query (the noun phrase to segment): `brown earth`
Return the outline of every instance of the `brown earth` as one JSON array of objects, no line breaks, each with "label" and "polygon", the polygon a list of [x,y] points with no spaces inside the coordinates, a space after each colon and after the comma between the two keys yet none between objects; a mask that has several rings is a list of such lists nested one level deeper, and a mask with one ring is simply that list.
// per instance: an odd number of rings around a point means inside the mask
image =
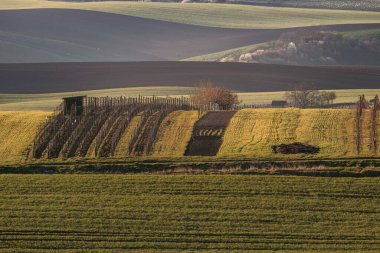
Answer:
[{"label": "brown earth", "polygon": [[151,86],[192,86],[202,80],[210,80],[218,85],[230,88],[237,91],[281,91],[288,90],[297,84],[304,83],[313,84],[316,89],[365,89],[380,88],[380,67],[342,67],[338,66],[318,67],[294,66],[263,64],[200,62],[131,62],[115,63],[57,63],[35,64],[0,64],[0,93],[47,93],[128,87]]},{"label": "brown earth", "polygon": [[185,152],[185,156],[214,156],[218,153],[219,149],[222,144],[223,138],[224,133],[232,117],[235,115],[236,111],[212,111],[204,115],[201,119],[197,121],[194,127],[191,139]]},{"label": "brown earth", "polygon": [[[81,10],[57,9],[32,9],[30,10],[6,10],[0,11],[0,62],[5,63],[65,62],[96,62],[119,61],[152,61],[177,60],[267,41],[278,39],[282,33],[302,29],[302,28],[259,30],[214,28],[182,24],[116,14]],[[314,30],[334,30],[341,31],[374,28],[380,28],[380,24],[363,24],[359,25],[343,25],[312,27],[304,28]]]},{"label": "brown earth", "polygon": [[278,37],[280,31],[232,29],[214,28],[182,24],[116,14],[82,10],[48,9],[34,9],[32,10],[10,10],[0,11],[0,62],[6,63],[37,62],[67,62],[102,61],[131,61],[176,60],[242,46],[249,44],[267,41]]}]

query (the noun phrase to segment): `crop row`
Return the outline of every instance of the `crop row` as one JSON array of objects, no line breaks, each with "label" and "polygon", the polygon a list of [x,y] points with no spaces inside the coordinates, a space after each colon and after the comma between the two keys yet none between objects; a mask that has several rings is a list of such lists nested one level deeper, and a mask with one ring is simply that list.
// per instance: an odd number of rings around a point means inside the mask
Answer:
[{"label": "crop row", "polygon": [[155,250],[218,251],[223,252],[257,250],[275,250],[308,252],[361,251],[380,250],[380,212],[380,186],[378,178],[326,178],[274,176],[200,175],[0,175],[0,240],[2,249],[17,249],[18,253],[30,249],[40,249],[42,253],[51,250],[82,250],[86,252],[92,249],[117,251],[124,250],[150,252]]}]

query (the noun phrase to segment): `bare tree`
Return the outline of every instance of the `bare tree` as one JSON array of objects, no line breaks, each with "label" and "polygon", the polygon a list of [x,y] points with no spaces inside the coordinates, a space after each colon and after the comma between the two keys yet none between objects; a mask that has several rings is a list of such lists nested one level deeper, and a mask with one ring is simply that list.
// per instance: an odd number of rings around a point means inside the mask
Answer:
[{"label": "bare tree", "polygon": [[236,94],[235,94],[229,89],[221,87],[214,86],[214,84],[210,81],[201,81],[191,96],[195,104],[199,105],[203,105],[216,104],[222,109],[226,110],[231,109],[234,105],[239,104],[238,98]]}]

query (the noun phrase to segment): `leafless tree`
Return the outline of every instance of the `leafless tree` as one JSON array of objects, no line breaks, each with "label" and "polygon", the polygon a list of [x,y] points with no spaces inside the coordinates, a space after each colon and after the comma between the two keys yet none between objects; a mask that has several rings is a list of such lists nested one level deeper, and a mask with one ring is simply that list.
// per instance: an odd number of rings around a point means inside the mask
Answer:
[{"label": "leafless tree", "polygon": [[237,95],[233,93],[230,89],[225,88],[216,86],[210,81],[201,81],[191,96],[195,104],[200,105],[217,104],[222,109],[226,110],[231,109],[234,105],[239,104]]}]

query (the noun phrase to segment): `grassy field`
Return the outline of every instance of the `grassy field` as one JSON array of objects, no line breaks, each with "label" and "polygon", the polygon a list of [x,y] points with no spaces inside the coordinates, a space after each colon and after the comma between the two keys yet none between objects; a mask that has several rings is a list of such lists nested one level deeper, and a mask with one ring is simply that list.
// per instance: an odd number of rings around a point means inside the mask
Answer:
[{"label": "grassy field", "polygon": [[[95,96],[96,97],[104,96],[115,97],[120,96],[135,97],[139,95],[146,96],[169,96],[173,97],[178,96],[186,96],[192,93],[194,89],[193,87],[168,87],[141,87],[114,89],[92,90],[77,92],[56,93],[36,94],[0,94],[0,111],[18,111],[39,110],[52,111],[62,102],[62,98],[79,95]],[[246,92],[244,93],[236,92],[242,104],[270,104],[274,100],[285,100],[285,92]],[[380,95],[380,89],[348,89],[346,90],[333,90],[337,95],[337,99],[333,102],[338,103],[356,102],[358,100],[358,96],[363,94],[368,98],[373,98],[376,94]]]},{"label": "grassy field", "polygon": [[0,236],[2,252],[159,252],[346,252],[380,252],[380,222],[379,218],[380,200],[380,182],[378,178],[331,178],[275,176],[199,175],[0,175]]},{"label": "grassy field", "polygon": [[194,88],[188,87],[163,86],[161,87],[144,87],[122,88],[95,90],[90,90],[74,92],[54,93],[32,94],[0,94],[0,110],[54,110],[62,101],[63,97],[77,96],[84,95],[92,97],[115,97],[124,96],[128,97],[147,96],[179,96],[191,94]]},{"label": "grassy field", "polygon": [[0,4],[0,9],[51,8],[61,8],[91,10],[105,12],[149,18],[180,23],[217,27],[254,29],[299,27],[308,26],[338,24],[380,23],[380,13],[376,12],[352,11],[316,9],[284,8],[273,7],[251,6],[228,4],[195,4],[162,3],[122,2],[113,1],[107,2],[95,2],[79,3],[57,2],[42,0],[2,0]]},{"label": "grassy field", "polygon": [[304,1],[294,0],[282,0],[278,1],[268,0],[229,0],[228,2],[248,3],[253,4],[265,5],[274,6],[295,7],[310,8],[317,8],[338,9],[342,9],[365,10],[380,10],[380,2],[377,0],[362,0],[358,1],[352,0],[309,0]]},{"label": "grassy field", "polygon": [[0,111],[0,160],[3,162],[21,162],[25,160],[28,148],[30,149],[34,139],[36,133],[39,126],[43,123],[46,118],[51,113],[47,112],[36,111],[20,112],[4,112]]},{"label": "grassy field", "polygon": [[[223,157],[262,159],[285,159],[284,155],[272,154],[271,145],[292,143],[297,141],[321,147],[320,153],[316,155],[287,155],[288,159],[311,158],[350,158],[357,157],[355,142],[355,110],[339,109],[299,109],[289,108],[287,109],[245,109],[238,112],[231,120],[230,124],[227,128],[218,156]],[[0,112],[0,139],[0,160],[4,163],[16,163],[24,161],[28,150],[31,146],[38,126],[42,124],[49,114],[48,112],[30,111],[32,112]],[[156,142],[153,148],[153,158],[171,158],[183,156],[192,133],[193,127],[199,115],[196,111],[178,111],[169,115],[161,124]],[[362,134],[361,152],[359,157],[378,157],[380,153],[374,154],[370,147],[370,129],[371,115],[370,111],[365,111],[362,122],[363,127]],[[136,116],[132,121],[131,125],[127,128],[116,149],[116,157],[127,157],[131,135],[136,128],[141,116]],[[95,142],[93,142],[87,154],[88,158],[94,157],[93,153],[95,146]],[[380,118],[378,118],[378,128],[380,129]],[[378,151],[380,151],[380,143],[378,143]],[[380,130],[378,136],[380,140]]]},{"label": "grassy field", "polygon": [[[317,146],[321,148],[320,153],[316,155],[287,155],[288,158],[303,157],[326,157],[335,158],[352,157],[356,156],[355,145],[355,111],[343,109],[307,109],[303,110],[297,109],[246,109],[238,112],[232,119],[224,137],[223,143],[218,155],[223,156],[246,156],[258,158],[285,157],[284,155],[276,155],[272,153],[271,146],[286,143],[299,142],[306,143]],[[370,142],[370,121],[369,117],[370,113],[368,110],[363,118],[364,125],[362,135],[362,149],[361,156],[374,156],[373,152],[369,150]]]},{"label": "grassy field", "polygon": [[142,116],[142,114],[140,114],[135,116],[134,116],[131,121],[121,138],[116,148],[115,156],[120,157],[124,157],[129,155],[129,146],[131,142],[131,139],[133,134],[136,130],[141,120]]},{"label": "grassy field", "polygon": [[157,137],[156,142],[153,148],[153,155],[160,157],[173,157],[177,156],[179,157],[184,155],[187,145],[190,140],[192,133],[193,127],[195,123],[198,119],[198,111],[176,111],[167,117],[161,124],[159,133]]},{"label": "grassy field", "polygon": [[380,29],[365,29],[363,30],[354,31],[348,32],[344,32],[342,33],[345,38],[352,39],[358,39],[369,38],[369,39],[373,38],[380,39]]}]

